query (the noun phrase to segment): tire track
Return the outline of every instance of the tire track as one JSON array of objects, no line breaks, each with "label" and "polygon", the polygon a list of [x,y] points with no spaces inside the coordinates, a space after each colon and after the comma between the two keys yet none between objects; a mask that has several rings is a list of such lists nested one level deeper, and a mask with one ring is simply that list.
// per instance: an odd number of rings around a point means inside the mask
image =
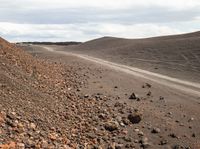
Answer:
[{"label": "tire track", "polygon": [[40,46],[51,52],[62,54],[75,56],[89,61],[100,64],[113,69],[132,75],[149,80],[150,80],[159,84],[164,85],[171,88],[175,89],[194,96],[200,97],[200,84],[198,83],[188,81],[184,80],[179,80],[181,79],[171,77],[164,75],[155,73],[141,69],[124,65],[119,64],[108,61],[101,59],[93,57],[87,55],[71,53],[72,52],[56,51],[51,47],[41,46]]}]

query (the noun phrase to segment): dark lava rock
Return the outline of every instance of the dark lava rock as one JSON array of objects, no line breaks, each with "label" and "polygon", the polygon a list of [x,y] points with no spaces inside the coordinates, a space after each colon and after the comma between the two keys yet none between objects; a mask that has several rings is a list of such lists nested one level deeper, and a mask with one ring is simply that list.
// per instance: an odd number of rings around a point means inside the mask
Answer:
[{"label": "dark lava rock", "polygon": [[89,98],[89,96],[90,95],[86,94],[85,93],[84,98]]},{"label": "dark lava rock", "polygon": [[186,148],[180,145],[175,145],[174,144],[173,149],[184,149]]},{"label": "dark lava rock", "polygon": [[144,88],[151,88],[152,87],[151,84],[147,83],[146,83],[141,87]]},{"label": "dark lava rock", "polygon": [[134,99],[134,100],[138,99],[137,95],[134,93],[133,92],[129,98],[130,99]]},{"label": "dark lava rock", "polygon": [[149,88],[151,88],[151,84],[147,83],[144,84]]},{"label": "dark lava rock", "polygon": [[142,119],[141,114],[136,113],[134,114],[129,114],[128,117],[129,121],[134,124],[135,124],[139,123]]},{"label": "dark lava rock", "polygon": [[164,97],[161,96],[160,95],[159,100],[164,100]]},{"label": "dark lava rock", "polygon": [[160,145],[165,145],[169,142],[166,140],[161,140],[159,144]]},{"label": "dark lava rock", "polygon": [[150,90],[147,94],[147,96],[151,96],[152,94]]},{"label": "dark lava rock", "polygon": [[172,132],[169,136],[173,138],[177,138],[179,137],[175,134],[173,133]]}]

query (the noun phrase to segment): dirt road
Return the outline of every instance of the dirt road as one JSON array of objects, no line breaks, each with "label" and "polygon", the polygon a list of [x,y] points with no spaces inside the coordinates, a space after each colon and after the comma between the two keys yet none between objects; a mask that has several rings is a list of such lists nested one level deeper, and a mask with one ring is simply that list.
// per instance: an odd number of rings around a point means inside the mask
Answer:
[{"label": "dirt road", "polygon": [[67,55],[72,55],[92,62],[97,63],[116,70],[138,77],[153,81],[154,82],[158,83],[177,90],[180,91],[185,94],[190,94],[191,96],[195,96],[200,97],[200,84],[198,83],[192,82],[171,77],[164,75],[159,74],[144,70],[137,68],[119,64],[111,62],[101,59],[93,57],[86,55],[81,54],[77,54],[69,52],[57,51],[52,47],[43,46],[43,48],[44,48],[49,51]]}]

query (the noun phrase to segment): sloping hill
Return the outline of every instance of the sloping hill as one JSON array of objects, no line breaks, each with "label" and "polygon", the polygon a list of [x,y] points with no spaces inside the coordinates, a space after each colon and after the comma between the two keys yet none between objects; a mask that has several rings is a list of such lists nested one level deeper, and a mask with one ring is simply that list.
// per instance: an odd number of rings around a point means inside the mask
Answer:
[{"label": "sloping hill", "polygon": [[[37,135],[36,131],[46,131],[47,133],[43,135],[44,140],[48,138],[48,129],[56,124],[58,120],[56,112],[52,112],[57,108],[62,106],[64,103],[57,99],[61,96],[71,97],[75,93],[69,92],[67,88],[75,85],[74,79],[69,77],[72,75],[72,70],[69,68],[65,69],[61,64],[46,61],[41,59],[37,59],[33,57],[29,54],[17,47],[16,45],[12,44],[1,38],[0,39],[0,148],[23,148],[26,144],[26,148],[35,148],[34,146],[39,143],[33,136]],[[21,140],[28,140],[29,144],[23,141]],[[61,105],[56,105],[58,103]],[[63,123],[62,125],[67,125]],[[32,139],[30,138],[32,135]],[[57,100],[53,99],[56,98]]]},{"label": "sloping hill", "polygon": [[[138,51],[142,51],[140,52],[147,50],[152,49],[152,51],[160,51],[164,53],[169,51],[172,53],[186,52],[188,51],[192,52],[194,51],[198,51],[198,50],[200,46],[199,40],[200,42],[200,32],[197,32],[193,33],[179,35],[167,36],[150,38],[140,39],[128,39],[109,37],[105,37],[86,42],[77,46],[76,46],[75,50],[85,51],[90,52],[96,52],[100,51],[107,52],[104,54],[111,53],[111,51],[117,52],[119,54],[128,53],[133,56],[138,53],[136,52]],[[150,53],[145,53],[148,54]]]},{"label": "sloping hill", "polygon": [[[80,127],[86,130],[85,125],[78,126],[75,124],[79,124],[81,119],[75,117],[78,110],[86,110],[85,113],[89,113],[90,108],[85,108],[89,101],[84,101],[84,100],[77,102],[78,98],[75,92],[70,90],[69,88],[77,89],[80,83],[77,78],[81,78],[72,67],[64,65],[57,61],[46,59],[36,58],[21,49],[15,45],[8,42],[0,37],[0,149],[23,148],[63,148],[70,137],[72,129]],[[77,137],[70,139],[71,148],[73,147],[73,143],[77,143]],[[89,117],[84,116],[84,113],[78,114],[89,121]],[[56,132],[58,128],[60,132]],[[83,143],[86,139],[82,139]]]},{"label": "sloping hill", "polygon": [[[174,76],[174,73],[182,75],[182,73],[186,73],[185,74],[184,78],[193,80],[193,75],[195,80],[199,77],[200,67],[200,32],[196,32],[192,33],[187,34],[168,36],[140,39],[126,39],[109,37],[105,37],[86,42],[72,48],[65,48],[72,51],[97,57],[123,64],[137,67],[148,70],[171,75]],[[191,78],[191,73],[193,74]]]}]

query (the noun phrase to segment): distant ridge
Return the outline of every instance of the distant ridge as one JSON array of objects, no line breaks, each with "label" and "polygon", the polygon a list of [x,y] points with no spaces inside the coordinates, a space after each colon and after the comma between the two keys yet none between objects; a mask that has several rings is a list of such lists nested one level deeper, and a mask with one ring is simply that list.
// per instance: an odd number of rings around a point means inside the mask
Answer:
[{"label": "distant ridge", "polygon": [[123,38],[111,37],[107,36],[89,41],[80,44],[73,49],[76,50],[97,50],[101,50],[105,51],[105,49],[115,49],[128,50],[136,48],[143,49],[147,46],[150,48],[159,48],[162,43],[164,47],[167,46],[172,46],[175,42],[179,42],[175,44],[177,44],[183,48],[184,50],[184,45],[188,42],[195,42],[195,46],[198,39],[199,42],[200,40],[200,31],[198,31],[196,32],[184,34],[175,35],[163,36],[146,38],[138,39],[127,39]]},{"label": "distant ridge", "polygon": [[30,44],[43,45],[61,45],[65,46],[72,45],[76,45],[81,44],[81,42],[77,42],[72,41],[68,42],[19,42],[15,44],[21,44],[19,43],[26,44]]}]

